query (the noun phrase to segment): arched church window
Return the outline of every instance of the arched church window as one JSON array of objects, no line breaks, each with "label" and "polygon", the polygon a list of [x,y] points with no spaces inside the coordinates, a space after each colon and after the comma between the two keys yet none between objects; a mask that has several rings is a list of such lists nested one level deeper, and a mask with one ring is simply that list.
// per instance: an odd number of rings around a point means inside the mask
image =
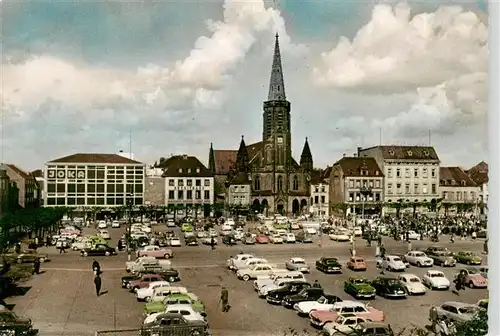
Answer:
[{"label": "arched church window", "polygon": [[280,191],[282,190],[283,183],[283,179],[282,176],[278,176],[277,183],[277,190]]},{"label": "arched church window", "polygon": [[292,188],[295,192],[296,191],[299,189],[299,183],[297,175],[296,175],[293,177]]},{"label": "arched church window", "polygon": [[260,176],[258,175],[256,175],[254,181],[254,190],[260,190]]}]

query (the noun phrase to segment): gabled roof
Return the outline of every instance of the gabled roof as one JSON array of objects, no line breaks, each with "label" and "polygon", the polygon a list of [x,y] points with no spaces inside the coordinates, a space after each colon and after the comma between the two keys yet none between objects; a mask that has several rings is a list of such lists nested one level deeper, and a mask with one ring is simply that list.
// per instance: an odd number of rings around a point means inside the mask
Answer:
[{"label": "gabled roof", "polygon": [[458,167],[440,167],[440,186],[453,187],[473,187],[477,186],[473,179],[469,176],[467,174],[462,168]]},{"label": "gabled roof", "polygon": [[487,183],[488,183],[489,179],[488,175],[489,171],[487,162],[482,161],[481,162],[467,171],[467,173],[472,179],[476,184],[481,185]]},{"label": "gabled roof", "polygon": [[[238,150],[213,150],[214,154],[215,164],[215,175],[225,175],[229,173],[233,167],[236,162]],[[257,142],[246,146],[250,163],[261,150],[263,146],[263,142]]]},{"label": "gabled roof", "polygon": [[43,176],[43,171],[40,169],[38,169],[33,171],[32,170],[31,175],[34,176],[36,178],[42,178]]},{"label": "gabled roof", "polygon": [[383,159],[388,160],[440,160],[434,148],[430,146],[396,146],[377,146],[369,148],[365,148],[360,150],[360,156],[363,156],[363,151],[376,148],[381,152]]},{"label": "gabled roof", "polygon": [[168,160],[164,161],[168,163],[164,169],[163,177],[213,177],[213,173],[208,170],[195,156],[182,155],[171,156]]},{"label": "gabled roof", "polygon": [[68,156],[49,161],[48,163],[73,163],[106,164],[142,164],[141,162],[127,158],[117,154],[90,153],[77,153]]},{"label": "gabled roof", "polygon": [[6,164],[7,167],[11,169],[14,173],[20,176],[24,179],[26,179],[30,178],[30,177],[29,173],[26,172],[17,166],[13,164]]},{"label": "gabled roof", "polygon": [[248,174],[244,172],[238,172],[238,173],[234,175],[228,183],[230,185],[249,185],[250,183],[250,181],[248,177]]},{"label": "gabled roof", "polygon": [[370,157],[344,157],[336,162],[333,166],[339,166],[343,173],[347,177],[382,177],[384,176],[377,163],[374,158]]}]

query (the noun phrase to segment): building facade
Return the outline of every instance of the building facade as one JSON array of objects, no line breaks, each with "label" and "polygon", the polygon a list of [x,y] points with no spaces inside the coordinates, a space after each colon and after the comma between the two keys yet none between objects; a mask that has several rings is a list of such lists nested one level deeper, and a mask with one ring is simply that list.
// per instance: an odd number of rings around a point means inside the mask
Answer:
[{"label": "building facade", "polygon": [[55,206],[84,207],[104,207],[125,206],[130,202],[134,205],[144,205],[145,177],[145,164],[116,154],[77,153],[72,155],[46,162],[44,174],[45,178],[45,193],[44,206],[50,207]]},{"label": "building facade", "polygon": [[462,210],[467,210],[471,211],[475,209],[478,202],[480,202],[479,194],[481,189],[467,174],[461,167],[440,167],[440,189],[442,204],[445,208],[446,212],[449,210],[455,211],[459,210],[459,204],[468,205],[467,209],[463,208]]},{"label": "building facade", "polygon": [[35,178],[31,173],[25,171],[17,166],[13,164],[6,164],[5,166],[7,174],[11,182],[13,182],[17,185],[18,193],[18,203],[21,208],[32,208],[40,206],[41,192],[38,183]]},{"label": "building facade", "polygon": [[195,156],[181,155],[176,155],[165,160],[162,165],[164,171],[163,176],[165,183],[164,205],[173,206],[178,205],[188,209],[196,209],[208,216],[211,210],[211,206],[214,202],[214,176]]},{"label": "building facade", "polygon": [[372,214],[379,213],[381,204],[384,200],[384,175],[382,171],[374,158],[370,157],[344,157],[333,165],[330,175],[330,191],[330,206],[333,212],[348,214]]},{"label": "building facade", "polygon": [[9,210],[9,194],[10,180],[8,175],[7,174],[7,169],[4,164],[0,164],[0,218],[2,218]]},{"label": "building facade", "polygon": [[321,218],[325,218],[329,217],[330,210],[329,201],[329,180],[332,167],[328,167],[324,170],[315,169],[312,173],[310,191],[310,201],[309,212],[312,216]]},{"label": "building facade", "polygon": [[165,199],[165,178],[163,178],[163,169],[157,168],[146,168],[146,174],[144,204],[147,205],[164,205]]},{"label": "building facade", "polygon": [[[417,202],[422,204],[427,203],[437,203],[440,197],[439,188],[439,167],[440,161],[436,152],[433,147],[417,146],[377,146],[365,149],[358,148],[358,157],[373,157],[376,161],[384,175],[384,202]],[[421,207],[425,212],[428,207]]]},{"label": "building facade", "polygon": [[299,164],[293,157],[291,149],[292,140],[291,133],[291,104],[286,98],[278,35],[276,35],[274,54],[272,63],[268,97],[263,106],[263,120],[262,141],[247,146],[242,139],[246,151],[216,150],[211,146],[209,156],[209,168],[219,180],[224,182],[228,187],[236,174],[247,173],[251,188],[251,203],[253,207],[262,209],[268,214],[280,213],[285,214],[297,214],[308,211],[308,205],[310,197],[310,189],[311,173],[313,169],[313,160],[307,138],[305,142]]},{"label": "building facade", "polygon": [[479,188],[479,192],[478,196],[479,200],[481,213],[485,213],[485,208],[488,203],[489,194],[488,187],[489,178],[488,175],[489,173],[488,164],[483,161],[478,164],[470,169],[466,172],[469,177],[474,181]]}]

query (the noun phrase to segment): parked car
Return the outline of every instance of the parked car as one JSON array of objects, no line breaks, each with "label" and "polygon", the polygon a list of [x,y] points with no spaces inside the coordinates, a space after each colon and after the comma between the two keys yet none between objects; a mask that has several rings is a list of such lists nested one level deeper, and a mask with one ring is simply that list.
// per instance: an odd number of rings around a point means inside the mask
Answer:
[{"label": "parked car", "polygon": [[322,288],[308,287],[303,289],[299,293],[295,294],[286,295],[282,301],[282,305],[287,308],[293,308],[295,304],[302,302],[309,301],[313,301],[317,300],[325,294]]},{"label": "parked car", "polygon": [[472,252],[468,251],[461,251],[456,254],[455,257],[458,263],[461,263],[469,265],[481,265],[482,259],[478,256]]},{"label": "parked car", "polygon": [[431,254],[428,254],[429,257],[433,259],[433,263],[438,266],[445,267],[452,267],[456,266],[457,263],[453,253],[448,251],[436,251]]},{"label": "parked car", "polygon": [[288,234],[284,235],[284,242],[289,244],[292,243],[296,243],[296,239],[295,234],[291,233],[286,233]]},{"label": "parked car", "polygon": [[382,297],[391,299],[406,298],[406,293],[405,288],[402,284],[397,278],[382,277],[378,277],[372,281],[372,285],[375,289],[377,295]]},{"label": "parked car", "polygon": [[398,256],[390,255],[383,257],[381,267],[389,271],[401,271],[399,272],[405,271],[407,267],[406,266],[402,259]]},{"label": "parked car", "polygon": [[336,321],[337,317],[343,314],[350,313],[368,320],[376,322],[381,322],[385,320],[385,314],[381,311],[374,308],[366,305],[361,302],[357,301],[343,301],[335,304],[333,308],[328,311],[314,311],[310,313],[310,322],[313,327],[319,328],[323,328],[326,323],[332,322]]},{"label": "parked car", "polygon": [[153,274],[161,276],[164,279],[172,283],[172,282],[176,282],[180,281],[180,277],[178,271],[172,268],[159,272],[161,273],[156,273],[149,271],[144,272],[146,273],[139,273],[125,276],[121,277],[121,280],[122,288],[128,288],[129,283],[133,281],[139,280],[144,276],[145,276]]},{"label": "parked car", "polygon": [[413,274],[406,273],[399,276],[398,279],[405,288],[408,295],[422,295],[426,293],[426,288],[419,277]]},{"label": "parked car", "polygon": [[274,291],[274,290],[282,288],[286,286],[290,283],[306,282],[305,278],[298,279],[288,278],[279,278],[272,282],[274,283],[264,285],[259,288],[258,291],[258,296],[261,298],[265,298],[270,291]]},{"label": "parked car", "polygon": [[203,316],[206,316],[205,307],[204,303],[194,294],[190,293],[173,293],[164,297],[163,301],[154,301],[150,302],[145,305],[145,314],[147,315],[155,313],[159,313],[165,311],[166,307],[170,305],[180,304],[190,305],[195,311],[199,313]]},{"label": "parked car", "polygon": [[471,320],[479,310],[480,308],[474,304],[470,304],[461,302],[452,301],[448,301],[438,306],[432,307],[431,306],[431,310],[434,309],[438,317],[445,317],[450,320],[456,322],[467,322]]},{"label": "parked car", "polygon": [[[323,331],[329,336],[344,334],[349,333],[355,329],[360,324],[369,321],[362,317],[357,316],[352,313],[347,313],[338,316],[336,320],[333,322],[326,323],[323,327]],[[378,333],[374,335],[379,335]]]},{"label": "parked car", "polygon": [[111,225],[112,228],[120,228],[120,222],[118,220],[114,220]]},{"label": "parked car", "polygon": [[268,275],[260,276],[254,281],[253,286],[256,291],[260,292],[262,288],[272,286],[284,279],[291,281],[306,281],[306,279],[302,273],[297,271],[287,271],[285,272],[280,272],[272,273]]},{"label": "parked car", "polygon": [[460,272],[464,272],[466,274],[465,277],[464,281],[467,286],[471,288],[487,288],[488,286],[488,280],[484,277],[481,274],[478,269],[471,267],[465,267],[467,268],[462,268],[455,274],[455,278],[457,277]]},{"label": "parked car", "polygon": [[349,261],[347,263],[347,268],[352,270],[355,271],[366,271],[367,267],[367,265],[364,259],[360,257],[350,257]]},{"label": "parked car", "polygon": [[190,236],[186,238],[185,237],[185,242],[186,246],[198,246],[198,241],[196,237],[194,236]]},{"label": "parked car", "polygon": [[[188,291],[185,287],[173,286],[169,286],[171,287],[166,287],[158,288],[160,289],[154,291],[152,296],[151,297],[148,302],[162,302],[166,299],[165,298],[173,294],[177,294],[182,293],[187,295]],[[152,313],[154,312],[149,312]]]},{"label": "parked car", "polygon": [[167,281],[162,280],[158,281],[155,281],[150,283],[143,287],[135,289],[136,297],[137,301],[149,301],[152,296],[153,296],[155,291],[157,290],[161,290],[161,288],[171,287],[170,283]]},{"label": "parked car", "polygon": [[323,257],[316,261],[315,266],[316,264],[316,269],[322,272],[327,273],[342,273],[342,265],[339,263],[337,258],[331,258]]},{"label": "parked car", "polygon": [[367,322],[363,322],[356,324],[351,332],[344,333],[349,336],[365,335],[368,336],[391,336],[395,334],[390,327],[386,324],[378,322],[372,322],[367,319]]},{"label": "parked car", "polygon": [[335,303],[344,301],[342,299],[334,295],[325,294],[318,299],[314,301],[308,301],[297,303],[293,306],[299,316],[308,316],[313,311],[320,310],[327,311],[334,307]]},{"label": "parked car", "polygon": [[407,234],[409,240],[420,240],[421,235],[418,233],[412,230],[409,230]]},{"label": "parked car", "polygon": [[260,276],[264,275],[268,275],[273,273],[274,269],[273,267],[267,264],[256,264],[249,268],[241,269],[236,272],[237,277],[242,280],[244,281],[248,281],[252,279],[255,279]]},{"label": "parked car", "polygon": [[152,322],[157,320],[157,317],[165,313],[178,313],[182,315],[186,320],[202,322],[205,321],[205,317],[200,314],[194,310],[192,306],[188,305],[180,304],[167,305],[164,312],[151,314],[146,317],[142,325],[148,325]]},{"label": "parked car", "polygon": [[105,229],[107,228],[107,224],[106,221],[102,220],[101,219],[98,223],[98,229]]},{"label": "parked car", "polygon": [[13,311],[4,309],[0,311],[0,334],[3,335],[24,335],[22,336],[37,335],[38,333],[38,329],[34,329],[31,319],[27,318],[21,318],[16,315]]},{"label": "parked car", "polygon": [[281,235],[277,234],[272,234],[269,239],[270,239],[270,242],[274,244],[281,244],[283,243],[283,239]]},{"label": "parked car", "polygon": [[108,256],[115,255],[117,254],[116,249],[104,244],[98,244],[92,247],[81,249],[81,255],[85,257],[90,256]]},{"label": "parked car", "polygon": [[409,251],[405,256],[406,261],[411,265],[414,265],[420,267],[432,267],[434,262],[432,258],[428,257],[424,252],[420,251]]},{"label": "parked car", "polygon": [[428,270],[425,274],[422,279],[422,283],[429,288],[433,290],[448,290],[450,287],[450,282],[446,277],[443,272],[442,272],[438,270]]},{"label": "parked car", "polygon": [[11,253],[2,255],[2,257],[4,257],[10,260],[13,262],[20,264],[25,263],[34,263],[37,258],[40,262],[45,262],[50,261],[48,254],[35,252],[34,250],[25,250],[18,254],[14,253]]},{"label": "parked car", "polygon": [[269,237],[267,235],[263,234],[257,234],[257,236],[255,238],[257,244],[268,244],[270,241]]},{"label": "parked car", "polygon": [[488,266],[482,266],[478,268],[480,274],[486,279],[488,279]]},{"label": "parked car", "polygon": [[153,257],[141,257],[133,261],[128,261],[125,263],[126,271],[134,273],[143,273],[147,271],[161,272],[167,270],[171,268],[171,262],[168,260],[160,260]]},{"label": "parked car", "polygon": [[304,231],[300,231],[296,233],[296,240],[297,242],[306,243],[313,243],[313,240],[312,235],[311,235]]},{"label": "parked car", "polygon": [[271,291],[267,293],[266,300],[267,302],[273,304],[281,304],[285,296],[287,296],[296,294],[302,291],[303,289],[311,287],[309,283],[301,281],[293,281],[295,282],[290,282],[285,285],[286,286]]},{"label": "parked car", "polygon": [[245,265],[249,258],[250,259],[255,258],[254,254],[240,253],[238,254],[230,257],[227,261],[227,265],[228,269],[232,270],[236,270],[240,267],[244,265]]},{"label": "parked car", "polygon": [[329,238],[334,241],[341,242],[346,242],[350,240],[350,233],[346,230],[339,229],[335,230],[329,234]]},{"label": "parked car", "polygon": [[374,299],[376,295],[376,289],[372,286],[370,281],[364,278],[358,277],[351,277],[346,281],[344,283],[344,291],[357,299]]},{"label": "parked car", "polygon": [[235,235],[229,234],[225,235],[223,235],[222,240],[223,244],[228,245],[236,245],[237,243],[237,241],[234,236]]},{"label": "parked car", "polygon": [[150,283],[164,281],[166,280],[160,275],[158,274],[143,274],[139,279],[135,280],[129,281],[127,288],[132,292],[134,292],[141,288],[147,287]]},{"label": "parked car", "polygon": [[168,259],[174,256],[172,250],[168,249],[161,248],[155,245],[150,245],[144,247],[137,251],[137,257],[150,256],[148,257],[163,258]]},{"label": "parked car", "polygon": [[310,267],[303,258],[295,257],[293,257],[286,261],[285,266],[288,270],[295,271],[297,271],[305,273],[309,273],[310,271]]},{"label": "parked car", "polygon": [[181,226],[181,232],[192,232],[193,230],[193,228],[191,224],[187,223],[183,223]]},{"label": "parked car", "polygon": [[243,237],[242,242],[246,245],[254,245],[256,243],[256,239],[253,235],[248,233]]},{"label": "parked car", "polygon": [[173,237],[168,240],[169,242],[169,246],[174,247],[180,247],[181,245],[181,240],[177,237]]}]

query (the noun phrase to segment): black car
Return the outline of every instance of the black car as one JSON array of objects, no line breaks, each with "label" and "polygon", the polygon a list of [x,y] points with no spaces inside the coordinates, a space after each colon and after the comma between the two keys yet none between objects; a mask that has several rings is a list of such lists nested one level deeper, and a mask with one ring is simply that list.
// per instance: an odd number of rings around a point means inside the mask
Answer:
[{"label": "black car", "polygon": [[198,242],[196,238],[197,237],[192,236],[188,236],[190,237],[185,238],[185,244],[188,246],[198,246]]},{"label": "black car", "polygon": [[237,243],[237,241],[233,235],[225,235],[227,236],[223,236],[222,243],[226,245],[236,245]]},{"label": "black car", "polygon": [[149,271],[139,273],[132,275],[128,275],[121,278],[122,289],[123,288],[127,288],[127,286],[130,282],[141,279],[143,275],[148,274],[156,274],[162,276],[166,281],[171,282],[176,282],[180,281],[180,277],[178,271],[172,268],[168,269],[165,269],[159,272],[155,272]]},{"label": "black car", "polygon": [[25,335],[25,336],[38,334],[38,329],[34,329],[31,320],[26,318],[19,318],[14,312],[10,311],[0,311],[0,334],[3,335]]},{"label": "black car", "polygon": [[300,292],[292,295],[288,295],[283,298],[282,305],[287,308],[293,308],[294,304],[307,301],[315,301],[319,299],[319,298],[325,294],[322,288],[309,287],[304,289]]},{"label": "black car", "polygon": [[400,281],[396,278],[384,277],[379,277],[372,281],[372,285],[375,289],[377,295],[387,298],[394,299],[406,298],[406,292],[404,287]]},{"label": "black car", "polygon": [[179,313],[162,313],[155,317],[155,320],[144,325],[140,333],[141,336],[166,335],[175,332],[171,327],[179,327],[180,330],[187,335],[210,336],[208,325],[205,321],[196,321],[188,320],[183,316],[183,312],[181,309]]},{"label": "black car", "polygon": [[81,250],[81,255],[85,257],[88,256],[106,256],[115,255],[117,254],[116,249],[104,244],[98,244],[94,246],[89,248],[85,248]]},{"label": "black car", "polygon": [[142,247],[146,246],[150,244],[150,239],[148,237],[140,236],[142,237],[138,237],[135,241],[135,245],[138,246]]},{"label": "black car", "polygon": [[288,283],[282,287],[268,292],[266,298],[267,302],[273,304],[280,304],[286,296],[293,295],[300,293],[303,289],[311,287],[311,284],[301,281],[293,281]]},{"label": "black car", "polygon": [[342,265],[339,263],[337,258],[331,258],[323,257],[316,261],[316,269],[325,273],[342,273]]}]

